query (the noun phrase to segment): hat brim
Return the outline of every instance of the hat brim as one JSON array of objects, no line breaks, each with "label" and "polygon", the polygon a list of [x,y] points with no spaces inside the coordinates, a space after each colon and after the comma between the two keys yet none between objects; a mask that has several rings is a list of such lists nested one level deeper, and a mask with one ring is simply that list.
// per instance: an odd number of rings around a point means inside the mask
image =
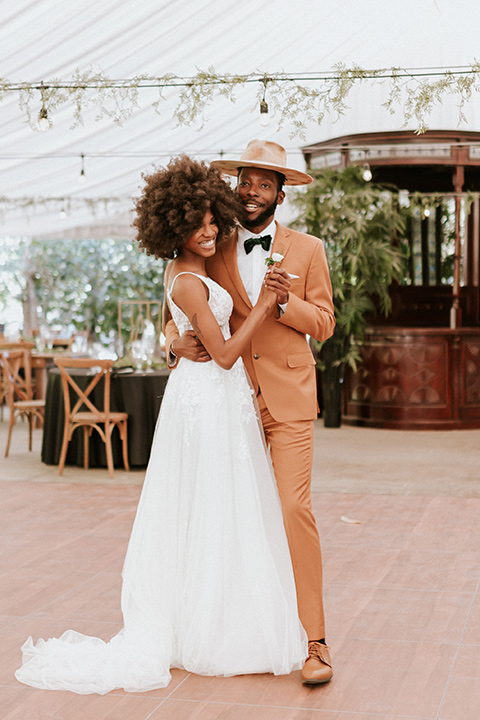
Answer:
[{"label": "hat brim", "polygon": [[209,163],[214,167],[218,169],[222,173],[233,176],[238,176],[239,169],[245,167],[261,168],[271,170],[282,174],[285,178],[285,185],[304,185],[309,184],[313,181],[313,177],[300,171],[265,162],[241,161],[216,160]]}]

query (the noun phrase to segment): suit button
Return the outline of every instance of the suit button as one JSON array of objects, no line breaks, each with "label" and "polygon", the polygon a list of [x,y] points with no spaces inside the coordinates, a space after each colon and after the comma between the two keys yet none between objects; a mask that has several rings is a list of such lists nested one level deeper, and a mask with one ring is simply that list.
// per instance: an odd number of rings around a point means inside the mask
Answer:
[{"label": "suit button", "polygon": [[259,359],[260,356],[258,354],[254,354],[253,357],[255,359]]}]

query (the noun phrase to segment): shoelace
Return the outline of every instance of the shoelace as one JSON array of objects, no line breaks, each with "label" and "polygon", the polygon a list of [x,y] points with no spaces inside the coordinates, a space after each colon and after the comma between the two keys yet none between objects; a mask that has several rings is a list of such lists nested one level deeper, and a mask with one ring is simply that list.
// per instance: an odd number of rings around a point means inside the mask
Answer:
[{"label": "shoelace", "polygon": [[308,644],[309,657],[313,657],[317,659],[321,662],[328,665],[324,658],[322,649],[328,649],[328,646],[318,642],[314,641],[310,641]]}]

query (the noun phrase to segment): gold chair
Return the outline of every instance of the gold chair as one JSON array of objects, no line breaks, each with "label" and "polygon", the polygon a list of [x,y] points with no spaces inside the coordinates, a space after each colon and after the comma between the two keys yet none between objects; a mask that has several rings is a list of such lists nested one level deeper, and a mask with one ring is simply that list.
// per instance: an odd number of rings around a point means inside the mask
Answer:
[{"label": "gold chair", "polygon": [[30,354],[28,349],[17,349],[0,352],[0,363],[2,371],[2,382],[4,383],[5,395],[9,409],[9,422],[7,443],[4,457],[8,457],[13,427],[18,417],[26,417],[28,422],[29,436],[29,450],[32,451],[32,432],[37,418],[43,425],[43,411],[46,401],[33,399],[31,376]]},{"label": "gold chair", "polygon": [[73,335],[69,338],[63,338],[57,337],[52,339],[52,348],[58,350],[70,350],[74,339]]},{"label": "gold chair", "polygon": [[147,322],[152,323],[155,329],[156,338],[159,338],[161,333],[162,319],[162,301],[134,300],[118,301],[118,337],[123,338],[130,344],[141,337]]},{"label": "gold chair", "polygon": [[[119,431],[122,442],[124,468],[129,471],[127,424],[128,414],[124,412],[110,412],[110,389],[112,360],[106,359],[80,358],[55,358],[55,363],[60,369],[64,399],[65,419],[63,441],[59,464],[59,475],[63,474],[68,445],[75,430],[82,426],[84,430],[84,467],[89,468],[89,439],[94,429],[98,432],[106,447],[107,464],[110,477],[113,478],[114,471],[111,438],[114,427],[118,426]],[[68,370],[89,369],[97,369],[85,390],[81,389]],[[103,377],[104,381],[103,409],[97,408],[92,401],[91,394]],[[70,397],[70,388],[77,395],[73,408]],[[89,409],[83,411],[84,406]]]}]

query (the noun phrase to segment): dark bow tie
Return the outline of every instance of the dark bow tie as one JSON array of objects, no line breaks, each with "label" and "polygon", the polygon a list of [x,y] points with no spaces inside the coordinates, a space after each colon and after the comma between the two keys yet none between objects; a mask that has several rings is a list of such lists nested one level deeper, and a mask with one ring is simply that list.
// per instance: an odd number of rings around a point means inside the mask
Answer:
[{"label": "dark bow tie", "polygon": [[265,235],[265,236],[257,238],[252,237],[245,240],[244,245],[245,253],[248,254],[250,253],[255,245],[259,245],[261,244],[264,250],[267,251],[269,250],[272,238],[271,235]]}]

